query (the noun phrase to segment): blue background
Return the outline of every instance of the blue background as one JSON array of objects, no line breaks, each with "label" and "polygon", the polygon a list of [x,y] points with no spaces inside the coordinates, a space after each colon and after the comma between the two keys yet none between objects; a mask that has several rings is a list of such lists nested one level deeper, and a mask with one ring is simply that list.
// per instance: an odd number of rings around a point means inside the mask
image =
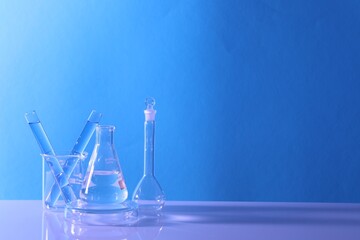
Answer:
[{"label": "blue background", "polygon": [[[116,125],[115,142],[130,193],[141,177],[143,164],[143,101],[146,96],[153,96],[157,99],[156,175],[170,200],[292,201],[359,202],[360,198],[360,37],[360,1],[316,1],[193,0],[49,1],[7,1],[0,1],[0,199],[41,199],[41,160],[38,147],[23,116],[26,111],[36,110],[56,150],[70,150],[79,134],[90,111],[96,109],[104,114],[102,123]],[[92,152],[93,141],[86,151]]]}]

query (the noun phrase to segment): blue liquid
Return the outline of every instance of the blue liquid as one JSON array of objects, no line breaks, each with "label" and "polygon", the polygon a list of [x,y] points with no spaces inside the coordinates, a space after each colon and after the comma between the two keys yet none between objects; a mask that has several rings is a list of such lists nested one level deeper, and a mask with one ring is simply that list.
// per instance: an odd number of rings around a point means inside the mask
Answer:
[{"label": "blue liquid", "polygon": [[40,122],[41,121],[36,122],[28,123],[38,143],[42,153],[44,154],[55,155],[54,151],[44,130]]},{"label": "blue liquid", "polygon": [[[100,117],[99,117],[95,120],[96,122],[87,121],[87,122],[71,152],[71,154],[82,154],[91,138],[95,130],[95,128],[98,123],[100,119]],[[62,168],[65,174],[66,179],[68,180],[77,164],[80,158],[76,157],[69,157],[64,164],[63,168]],[[47,198],[46,201],[50,201],[51,202],[55,201],[54,203],[59,199],[60,193],[59,188],[54,184],[51,189],[50,194]]]},{"label": "blue liquid", "polygon": [[[67,204],[71,202],[76,201],[76,197],[73,192],[69,184],[68,179],[61,166],[57,159],[53,157],[49,157],[47,163],[54,177],[57,184],[56,186],[58,192],[60,192],[60,188],[64,199]],[[50,155],[55,155],[54,151],[46,134],[39,120],[36,122],[29,122],[29,125],[41,149],[42,153]],[[45,201],[51,206],[55,205],[57,199],[50,198]]]},{"label": "blue liquid", "polygon": [[93,122],[87,121],[87,122],[75,145],[72,150],[71,154],[82,154],[90,140],[95,130],[97,123],[98,125],[99,120],[95,122]]}]

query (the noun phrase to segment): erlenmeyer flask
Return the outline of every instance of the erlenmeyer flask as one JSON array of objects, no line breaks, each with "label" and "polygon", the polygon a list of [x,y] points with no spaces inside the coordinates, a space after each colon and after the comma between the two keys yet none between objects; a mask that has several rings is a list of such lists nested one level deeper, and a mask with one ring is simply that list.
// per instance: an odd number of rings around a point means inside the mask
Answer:
[{"label": "erlenmeyer flask", "polygon": [[159,183],[155,177],[154,172],[154,147],[155,125],[155,117],[156,111],[153,107],[155,104],[155,100],[152,98],[147,98],[145,102],[146,108],[144,111],[145,116],[144,129],[144,174],[137,186],[132,197],[133,201],[137,203],[139,208],[139,213],[146,215],[159,215],[165,201],[165,195]]},{"label": "erlenmeyer flask", "polygon": [[119,161],[114,144],[113,135],[115,127],[113,126],[102,126],[100,125],[96,127],[96,143],[90,159],[88,167],[82,187],[80,195],[81,200],[89,204],[115,204],[124,202],[128,196],[128,191],[126,187],[124,178],[121,169]]}]

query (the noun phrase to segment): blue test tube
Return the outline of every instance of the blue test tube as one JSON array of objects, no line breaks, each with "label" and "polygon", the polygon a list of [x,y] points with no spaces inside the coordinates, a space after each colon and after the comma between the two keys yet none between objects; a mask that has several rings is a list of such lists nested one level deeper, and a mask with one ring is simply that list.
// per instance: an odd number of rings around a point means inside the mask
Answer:
[{"label": "blue test tube", "polygon": [[[97,112],[94,109],[90,114],[87,120],[86,124],[83,129],[72,150],[70,154],[73,155],[77,154],[75,155],[81,154],[83,153],[93,134],[97,125],[99,122],[101,118],[102,114]],[[68,180],[77,164],[79,159],[78,157],[69,157],[65,162],[63,168],[64,173],[65,173],[67,180]],[[60,195],[60,191],[56,184],[54,184],[51,189],[50,193],[47,197],[46,202],[50,202],[55,204],[58,199]]]},{"label": "blue test tube", "polygon": [[[69,184],[68,179],[61,166],[59,162],[56,158],[52,158],[47,163],[53,175],[58,188],[67,204],[72,203],[77,201],[76,197]],[[32,113],[25,113],[25,117],[32,131],[41,150],[41,153],[55,156],[55,153],[47,136],[37,115],[35,111],[30,112]],[[49,202],[49,205],[52,206],[56,203],[54,202]]]}]

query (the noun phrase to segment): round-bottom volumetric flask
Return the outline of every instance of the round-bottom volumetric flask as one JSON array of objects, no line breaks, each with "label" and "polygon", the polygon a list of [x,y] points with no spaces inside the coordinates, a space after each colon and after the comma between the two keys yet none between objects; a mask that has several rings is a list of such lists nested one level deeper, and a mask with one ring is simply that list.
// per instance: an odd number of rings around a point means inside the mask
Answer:
[{"label": "round-bottom volumetric flask", "polygon": [[145,175],[140,181],[134,193],[133,199],[139,206],[139,210],[141,214],[148,215],[160,215],[160,211],[161,211],[164,205],[165,201],[165,196],[162,190],[160,185],[157,180],[154,176],[149,176]]},{"label": "round-bottom volumetric flask", "polygon": [[156,110],[154,109],[155,101],[153,98],[147,98],[145,102],[146,108],[144,112],[145,116],[144,129],[144,174],[142,178],[138,184],[134,192],[132,197],[133,201],[137,203],[139,207],[139,214],[146,216],[157,216],[161,215],[161,209],[163,208],[165,201],[165,195],[159,183],[155,177],[154,172],[154,152],[155,122],[155,118]]}]

